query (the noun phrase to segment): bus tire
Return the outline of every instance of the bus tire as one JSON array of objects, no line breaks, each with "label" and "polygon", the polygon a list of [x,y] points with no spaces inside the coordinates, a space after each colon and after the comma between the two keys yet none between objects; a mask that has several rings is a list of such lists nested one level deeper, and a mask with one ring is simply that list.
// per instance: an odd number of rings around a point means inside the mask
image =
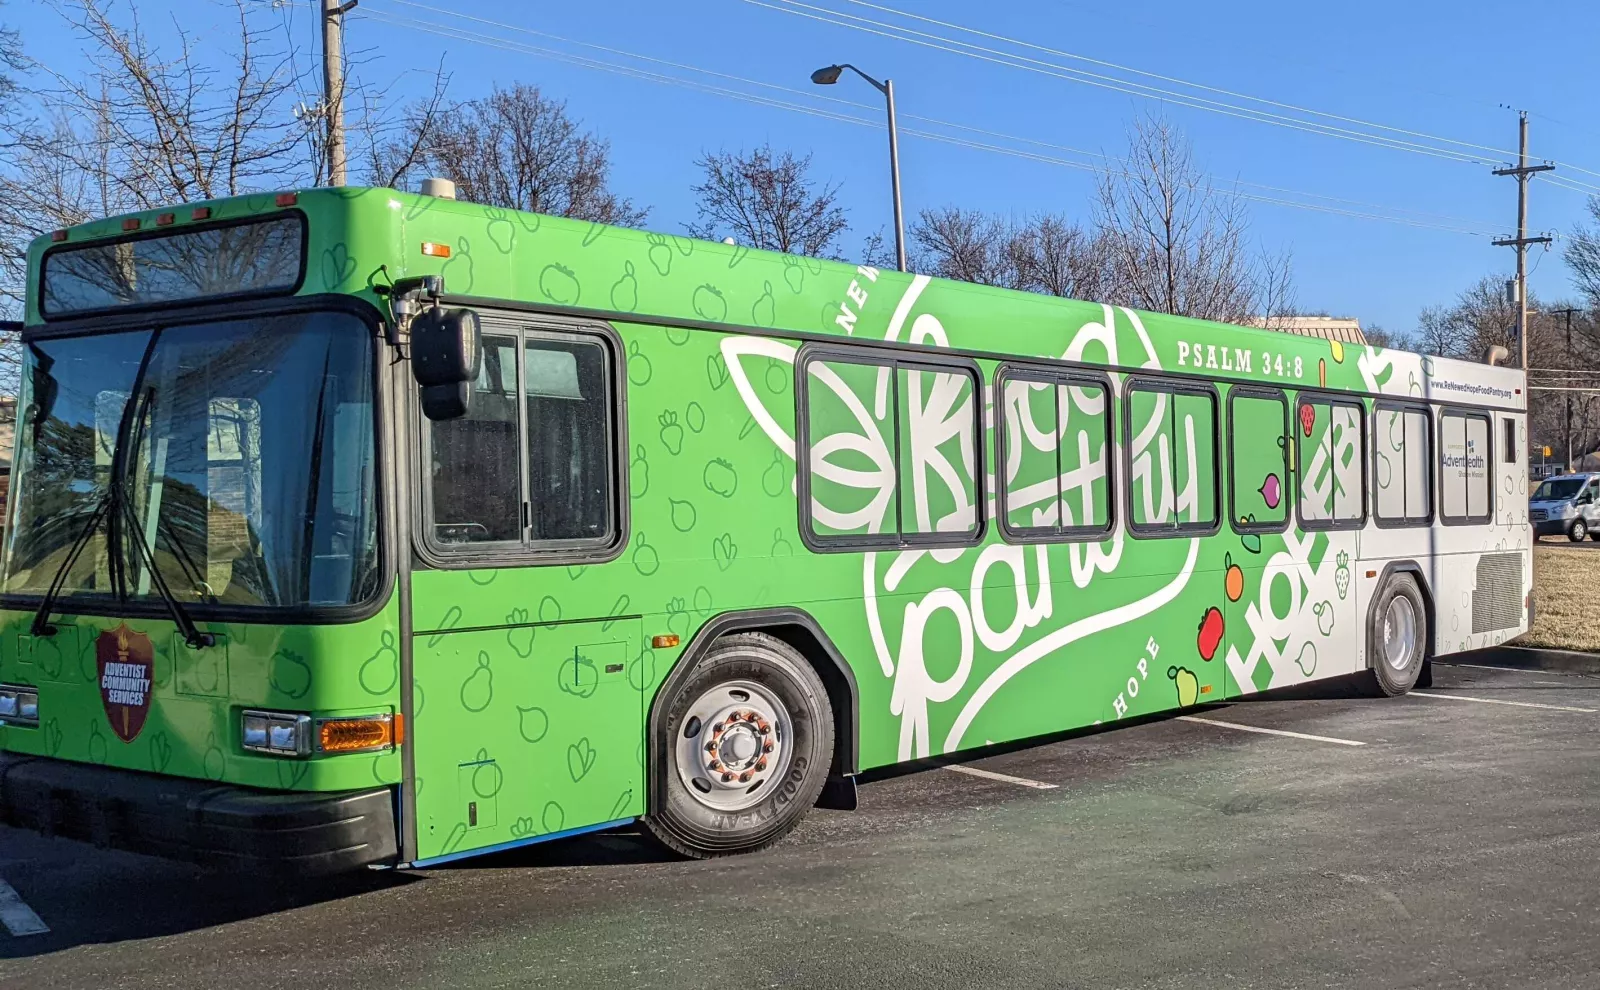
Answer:
[{"label": "bus tire", "polygon": [[781,640],[763,633],[745,632],[718,637],[666,702],[664,739],[656,739],[651,765],[662,801],[643,821],[661,843],[685,856],[703,859],[757,851],[771,846],[788,834],[814,805],[829,773],[834,744],[834,723],[825,686],[806,659]]},{"label": "bus tire", "polygon": [[1585,520],[1581,518],[1575,520],[1568,532],[1568,537],[1571,542],[1577,543],[1581,543],[1589,533],[1589,529]]},{"label": "bus tire", "polygon": [[1427,659],[1429,634],[1426,604],[1413,575],[1401,572],[1390,576],[1370,606],[1368,640],[1372,666],[1367,673],[1369,692],[1375,696],[1393,697],[1405,694],[1416,685]]}]

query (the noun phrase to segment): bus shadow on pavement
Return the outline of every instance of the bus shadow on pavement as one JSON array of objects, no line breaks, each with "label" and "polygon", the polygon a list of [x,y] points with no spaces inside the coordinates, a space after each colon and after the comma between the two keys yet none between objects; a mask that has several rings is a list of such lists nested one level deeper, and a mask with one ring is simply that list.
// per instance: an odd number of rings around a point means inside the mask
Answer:
[{"label": "bus shadow on pavement", "polygon": [[179,935],[208,928],[260,918],[313,905],[382,894],[416,882],[419,878],[397,871],[363,871],[331,877],[302,878],[216,871],[149,857],[103,850],[64,840],[51,840],[0,829],[0,875],[20,893],[51,931],[13,938],[0,928],[0,960],[31,958],[77,947]]},{"label": "bus shadow on pavement", "polygon": [[473,870],[540,869],[576,867],[630,866],[684,862],[688,860],[655,841],[641,825],[630,825],[611,830],[535,843],[516,848],[467,858],[423,869],[421,873]]}]

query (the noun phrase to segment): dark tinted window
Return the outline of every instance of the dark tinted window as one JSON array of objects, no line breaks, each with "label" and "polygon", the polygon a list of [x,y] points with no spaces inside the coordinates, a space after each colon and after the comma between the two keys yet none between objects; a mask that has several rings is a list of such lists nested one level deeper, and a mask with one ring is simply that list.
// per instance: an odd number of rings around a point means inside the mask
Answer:
[{"label": "dark tinted window", "polygon": [[292,291],[299,282],[302,256],[302,222],[297,215],[284,215],[257,222],[244,223],[54,249],[45,255],[40,296],[41,311],[47,316],[233,295]]},{"label": "dark tinted window", "polygon": [[429,423],[430,521],[434,542],[449,545],[496,545],[542,549],[606,545],[615,539],[618,525],[611,364],[608,348],[600,339],[587,335],[508,329],[483,334],[484,358],[468,415],[459,419]]}]

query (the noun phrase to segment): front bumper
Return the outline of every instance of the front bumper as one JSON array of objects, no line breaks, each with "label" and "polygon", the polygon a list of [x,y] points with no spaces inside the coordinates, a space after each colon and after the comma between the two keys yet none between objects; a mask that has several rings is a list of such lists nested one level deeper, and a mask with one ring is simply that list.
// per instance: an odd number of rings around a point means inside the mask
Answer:
[{"label": "front bumper", "polygon": [[1564,535],[1569,531],[1576,517],[1561,517],[1533,521],[1532,525],[1536,536],[1555,535]]},{"label": "front bumper", "polygon": [[391,788],[325,793],[262,790],[0,752],[0,823],[45,834],[89,842],[97,845],[231,869],[252,869],[295,874],[331,873],[397,860],[394,795]]}]

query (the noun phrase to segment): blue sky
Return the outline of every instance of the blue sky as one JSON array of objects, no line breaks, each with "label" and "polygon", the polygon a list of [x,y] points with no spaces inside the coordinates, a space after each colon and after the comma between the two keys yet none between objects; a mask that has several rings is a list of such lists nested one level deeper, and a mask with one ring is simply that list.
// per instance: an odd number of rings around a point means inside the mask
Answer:
[{"label": "blue sky", "polygon": [[[401,96],[422,87],[441,50],[452,73],[451,96],[466,99],[513,80],[537,84],[612,143],[615,188],[651,208],[650,227],[676,231],[693,218],[694,159],[704,150],[771,144],[813,155],[817,172],[841,183],[855,241],[890,222],[883,130],[603,70],[508,46],[532,46],[806,106],[877,119],[878,95],[858,79],[824,90],[807,81],[812,68],[842,60],[895,80],[900,112],[1004,134],[995,138],[903,118],[902,125],[1051,157],[1093,161],[1049,146],[1118,153],[1131,117],[1162,111],[1188,134],[1200,165],[1223,184],[1243,181],[1359,202],[1308,201],[1358,213],[1422,211],[1424,223],[1503,233],[1514,223],[1515,184],[1481,166],[1322,136],[1099,88],[780,12],[785,0],[697,0],[675,3],[615,0],[587,3],[363,0],[348,26],[350,48],[368,50],[364,78]],[[1496,149],[1515,149],[1515,115],[1500,104],[1532,110],[1532,154],[1600,173],[1600,130],[1592,44],[1600,32],[1600,8],[1585,4],[1528,5],[1515,11],[1481,0],[1349,1],[1334,6],[1263,2],[1106,4],[1065,0],[977,4],[945,0],[880,0],[886,6],[1047,47],[1228,90]],[[1300,305],[1406,331],[1422,306],[1445,301],[1482,274],[1511,271],[1512,253],[1478,236],[1256,202],[1250,205],[1254,240],[1270,250],[1292,249]],[[951,204],[1020,215],[1047,209],[1087,220],[1094,176],[1085,170],[908,136],[901,147],[906,211]],[[46,5],[9,3],[0,11],[34,55],[63,70],[71,64],[71,41]],[[153,38],[166,38],[175,13],[205,38],[226,27],[228,11],[198,0],[150,0],[136,4]],[[1583,216],[1584,193],[1537,182],[1529,222],[1537,230],[1566,231]],[[1531,255],[1533,290],[1546,298],[1569,293],[1558,245],[1547,256]],[[1093,72],[1110,70],[927,24],[910,27]],[[316,51],[316,19],[307,3],[276,5],[304,51]],[[888,21],[893,16],[846,0],[804,0],[814,7]],[[399,18],[476,33],[503,47],[430,33]],[[1529,41],[1519,62],[1507,42],[1514,23]],[[1564,169],[1555,174],[1600,186],[1600,175]],[[715,76],[628,57],[644,56],[723,74]],[[1307,201],[1302,196],[1247,187],[1262,197]],[[830,95],[868,105],[854,108],[819,100]],[[1192,94],[1240,106],[1236,98],[1190,90]],[[759,88],[752,82],[791,87],[799,93]]]}]

